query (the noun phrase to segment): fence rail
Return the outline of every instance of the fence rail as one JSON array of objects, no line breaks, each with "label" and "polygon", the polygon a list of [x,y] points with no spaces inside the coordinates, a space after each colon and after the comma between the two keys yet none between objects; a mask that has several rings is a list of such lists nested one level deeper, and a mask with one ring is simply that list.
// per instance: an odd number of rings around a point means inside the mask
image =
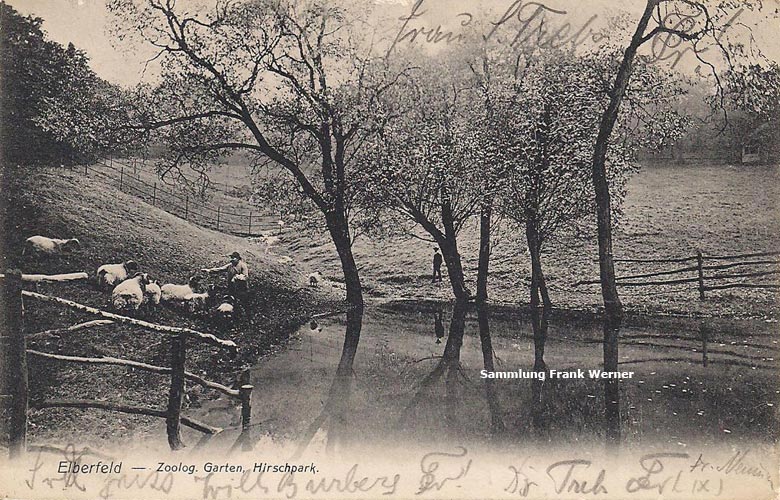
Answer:
[{"label": "fence rail", "polygon": [[[44,295],[22,289],[23,282],[56,281],[67,281],[86,278],[87,273],[72,273],[64,275],[24,275],[16,269],[0,274],[3,295],[2,322],[0,326],[0,346],[6,372],[3,400],[10,400],[9,454],[12,459],[27,451],[27,416],[30,406],[27,361],[28,356],[52,361],[93,365],[123,366],[170,376],[171,380],[166,409],[160,409],[94,400],[47,400],[34,404],[32,408],[92,408],[134,414],[141,414],[165,419],[169,445],[173,451],[184,447],[179,430],[183,424],[211,436],[223,430],[181,415],[186,380],[239,399],[242,407],[241,433],[234,446],[241,444],[245,450],[251,449],[251,394],[253,387],[249,382],[249,370],[244,368],[240,376],[240,388],[236,390],[201,377],[185,370],[187,340],[192,339],[223,348],[236,349],[235,343],[192,329],[160,325],[107,312],[62,298]],[[121,358],[107,357],[96,358],[48,353],[26,348],[26,340],[95,327],[129,323],[147,330],[174,336],[171,345],[171,367],[163,367]],[[23,297],[62,305],[72,309],[106,318],[31,334],[26,336],[23,332]]]},{"label": "fence rail", "polygon": [[242,211],[234,208],[206,203],[193,196],[177,193],[162,186],[155,182],[151,184],[137,177],[137,167],[111,159],[82,166],[86,175],[92,174],[115,186],[119,189],[176,216],[200,226],[226,233],[242,236],[258,236],[265,232],[281,230],[280,226],[272,216],[248,210]]},{"label": "fence rail", "polygon": [[[700,250],[695,256],[674,258],[616,259],[615,262],[646,264],[665,264],[691,262],[697,262],[693,265],[669,270],[646,272],[616,277],[616,285],[624,287],[633,287],[675,285],[690,283],[696,283],[700,298],[704,300],[706,291],[721,290],[735,288],[762,289],[780,289],[780,284],[772,283],[765,283],[745,282],[744,278],[755,278],[780,274],[779,264],[780,260],[774,259],[746,260],[718,264],[717,261],[732,261],[740,259],[753,259],[778,256],[780,252],[758,252],[742,254],[718,256],[703,255]],[[673,279],[634,281],[641,279],[682,274],[695,272],[695,276]],[[739,267],[753,266],[755,270],[750,272],[722,273],[716,272]],[[584,280],[573,283],[574,286],[599,284],[601,280]],[[706,284],[718,280],[741,280],[722,284]],[[704,265],[705,260],[717,263],[711,265]],[[769,265],[775,266],[771,270],[764,269]],[[704,271],[716,271],[708,273]]]}]

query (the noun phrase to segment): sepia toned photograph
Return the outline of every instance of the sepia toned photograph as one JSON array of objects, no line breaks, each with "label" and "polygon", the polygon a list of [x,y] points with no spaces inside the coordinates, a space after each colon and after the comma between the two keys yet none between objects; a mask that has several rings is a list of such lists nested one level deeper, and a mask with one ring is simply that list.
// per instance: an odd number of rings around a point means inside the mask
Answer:
[{"label": "sepia toned photograph", "polygon": [[780,497],[780,210],[780,0],[1,0],[0,16],[0,497],[12,499],[656,499],[774,499]]}]

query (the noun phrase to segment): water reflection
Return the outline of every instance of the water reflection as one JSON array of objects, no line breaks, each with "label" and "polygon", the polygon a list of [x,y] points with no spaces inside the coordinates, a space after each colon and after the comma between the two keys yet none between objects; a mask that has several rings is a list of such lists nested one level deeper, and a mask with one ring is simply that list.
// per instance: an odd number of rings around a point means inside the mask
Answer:
[{"label": "water reflection", "polygon": [[445,330],[443,322],[443,306],[438,306],[434,313],[434,331],[436,339],[436,344],[441,344],[441,340],[445,335]]},{"label": "water reflection", "polygon": [[[353,367],[360,339],[360,333],[362,328],[363,312],[362,308],[348,309],[345,338],[336,372],[325,402],[319,414],[307,428],[298,444],[294,457],[298,458],[303,454],[320,429],[326,430],[326,453],[333,455],[336,445],[347,446],[349,437],[348,428],[349,407],[354,376]],[[317,325],[310,330],[321,332]]]},{"label": "water reflection", "polygon": [[[544,307],[542,308],[536,307],[532,309],[532,321],[534,352],[534,357],[533,372],[547,372],[547,366],[544,360],[544,353],[549,323],[550,307]],[[540,377],[531,380],[531,393],[532,397],[530,402],[532,421],[534,428],[541,434],[546,434],[549,429],[549,420],[545,417],[542,396],[542,390],[546,380]]]},{"label": "water reflection", "polygon": [[[494,354],[490,332],[488,307],[483,304],[477,306],[480,342],[482,352],[484,369],[489,372],[495,371]],[[505,427],[502,417],[502,411],[495,385],[495,380],[490,378],[485,378],[484,381],[486,398],[491,418],[491,434],[496,435],[504,431]]]},{"label": "water reflection", "polygon": [[[619,402],[620,378],[605,378],[603,384],[605,425],[604,429],[607,445],[613,447],[619,443],[621,435],[620,428],[620,406]],[[617,372],[619,359],[619,340],[620,322],[614,323],[607,314],[604,320],[603,365],[604,372]]]},{"label": "water reflection", "polygon": [[406,427],[415,410],[426,397],[430,388],[445,375],[445,412],[442,416],[442,420],[449,428],[454,423],[458,401],[458,377],[461,373],[460,360],[460,353],[463,342],[468,302],[461,300],[455,302],[450,323],[449,331],[443,353],[434,368],[423,378],[410,402],[404,409],[395,427],[397,429],[402,429]]},{"label": "water reflection", "polygon": [[699,330],[702,344],[702,365],[706,368],[708,365],[708,360],[707,356],[708,346],[708,333],[706,324],[702,321],[699,326]]},{"label": "water reflection", "polygon": [[[332,452],[346,444],[388,439],[394,442],[414,441],[491,440],[499,437],[502,443],[527,443],[529,436],[542,443],[578,441],[596,445],[606,441],[609,447],[658,440],[677,447],[694,439],[717,441],[754,436],[772,440],[778,435],[774,407],[778,402],[774,373],[778,366],[773,355],[778,349],[768,332],[772,325],[737,330],[693,322],[664,327],[631,325],[602,341],[597,320],[566,321],[544,308],[532,310],[528,322],[480,307],[468,312],[466,303],[455,303],[450,318],[441,308],[420,310],[371,309],[362,325],[367,332],[360,342],[360,357],[355,337],[343,338],[344,330],[360,320],[355,316],[323,320],[324,329],[301,329],[307,336],[301,348],[279,356],[267,369],[264,399],[297,405],[283,416],[284,410],[259,417],[257,421],[283,420],[277,431],[300,438],[301,453],[317,437],[325,436],[325,450]],[[583,379],[539,378],[501,379],[480,377],[480,371],[561,372],[581,368],[586,372]],[[587,370],[634,371],[634,378],[625,380],[589,378]],[[438,345],[431,341],[432,325],[437,339],[449,319],[447,340]],[[739,409],[754,408],[748,416]],[[708,368],[717,363],[723,370]]]}]

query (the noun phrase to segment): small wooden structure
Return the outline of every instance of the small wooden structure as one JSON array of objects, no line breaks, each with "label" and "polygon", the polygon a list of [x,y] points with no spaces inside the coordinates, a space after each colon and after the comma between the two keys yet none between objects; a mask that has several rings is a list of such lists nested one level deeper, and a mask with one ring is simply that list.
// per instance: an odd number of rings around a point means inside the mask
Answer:
[{"label": "small wooden structure", "polygon": [[752,144],[750,145],[743,145],[741,155],[741,163],[746,164],[753,164],[761,162],[761,158],[760,149],[757,145]]}]

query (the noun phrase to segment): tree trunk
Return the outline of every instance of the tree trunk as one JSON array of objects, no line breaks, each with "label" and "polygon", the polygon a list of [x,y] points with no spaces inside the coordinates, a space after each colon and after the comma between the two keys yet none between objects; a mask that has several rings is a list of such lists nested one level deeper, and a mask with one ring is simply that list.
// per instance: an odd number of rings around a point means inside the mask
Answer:
[{"label": "tree trunk", "polygon": [[361,282],[353,253],[346,216],[328,216],[328,228],[340,259],[345,280],[346,290],[346,300],[350,307],[347,313],[347,325],[342,355],[337,371],[337,376],[351,375],[354,357],[360,337],[364,305]]},{"label": "tree trunk", "polygon": [[[448,274],[456,301],[468,302],[470,295],[465,288],[465,279],[462,264],[461,257],[458,250],[455,219],[449,197],[449,191],[446,185],[442,187],[441,196],[441,205],[440,207],[441,219],[444,230],[443,235],[443,240],[439,235],[439,242],[444,260],[447,266]],[[437,235],[432,235],[435,239]]]},{"label": "tree trunk", "polygon": [[546,285],[541,263],[541,240],[538,229],[538,224],[533,214],[526,215],[526,238],[531,260],[531,307],[535,308],[539,307],[539,297],[541,294],[542,304],[545,308],[550,308],[552,305]]},{"label": "tree trunk", "polygon": [[460,351],[462,346],[465,327],[465,321],[468,304],[465,300],[458,300],[456,299],[450,324],[448,337],[442,357],[442,362],[449,367],[458,366],[460,358]]},{"label": "tree trunk", "polygon": [[352,248],[352,243],[349,234],[348,223],[345,216],[332,215],[327,219],[329,232],[333,241],[340,259],[346,287],[346,299],[350,306],[354,308],[358,308],[362,310],[364,304],[360,279]]},{"label": "tree trunk", "polygon": [[[488,201],[482,205],[480,216],[480,237],[476,299],[480,340],[482,349],[484,369],[490,372],[494,371],[494,364],[492,342],[489,324],[489,313],[487,305],[488,295],[487,289],[490,253],[490,239],[492,208],[492,203]],[[491,417],[491,432],[495,434],[505,429],[501,414],[501,409],[493,379],[485,378],[485,385],[486,397]]]},{"label": "tree trunk", "polygon": [[[644,11],[630,42],[623,55],[610,95],[610,101],[602,116],[594,149],[592,168],[592,178],[594,189],[597,213],[600,279],[605,312],[604,327],[604,371],[612,371],[617,368],[619,332],[622,320],[622,306],[618,293],[616,284],[612,246],[611,201],[606,166],[606,159],[610,137],[617,119],[620,106],[629,82],[633,67],[633,62],[639,47],[643,42],[643,38],[654,9],[656,2],[648,0]],[[607,425],[607,441],[613,443],[620,441],[619,419],[618,388],[618,380],[605,379],[605,413]]]},{"label": "tree trunk", "polygon": [[465,278],[460,254],[457,247],[457,240],[453,237],[437,241],[441,249],[444,262],[447,268],[448,275],[456,301],[460,301],[467,302],[470,297],[466,290],[465,283]]},{"label": "tree trunk", "polygon": [[477,282],[476,299],[478,304],[485,304],[488,298],[488,293],[487,289],[490,254],[490,238],[492,210],[492,201],[487,201],[481,206],[480,221],[480,236],[478,266]]},{"label": "tree trunk", "polygon": [[606,322],[619,328],[622,308],[616,286],[612,246],[611,201],[606,166],[606,158],[610,138],[618,116],[618,112],[626,91],[633,68],[634,59],[652,15],[655,2],[648,0],[643,14],[628,46],[625,51],[610,94],[610,101],[601,118],[598,134],[595,145],[592,167],[592,174],[597,212],[600,275],[603,299],[606,315],[611,319]]}]

